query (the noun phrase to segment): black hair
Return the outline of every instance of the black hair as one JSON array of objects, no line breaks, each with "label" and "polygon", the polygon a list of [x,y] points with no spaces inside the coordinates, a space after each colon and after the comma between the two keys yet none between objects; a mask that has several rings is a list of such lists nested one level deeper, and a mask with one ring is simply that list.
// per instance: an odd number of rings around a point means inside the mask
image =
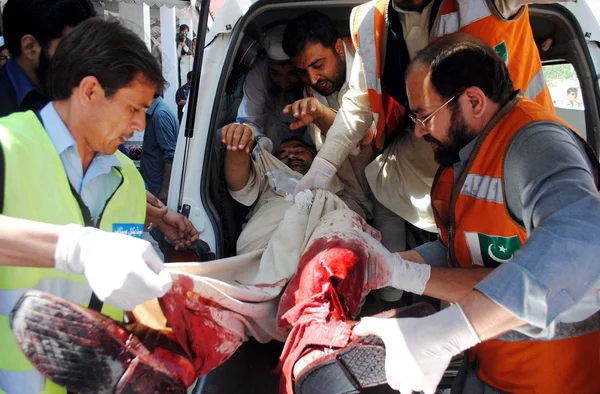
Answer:
[{"label": "black hair", "polygon": [[47,82],[47,90],[51,100],[60,100],[70,98],[73,89],[79,85],[82,79],[88,76],[95,76],[103,88],[107,97],[111,96],[118,90],[130,84],[136,77],[141,76],[144,84],[155,87],[158,93],[162,93],[165,83],[161,68],[144,43],[138,36],[117,21],[105,21],[99,18],[91,18],[79,25],[60,42],[51,61]]},{"label": "black hair", "polygon": [[192,78],[193,73],[191,70],[189,73],[188,71],[186,78],[189,80],[193,79]]},{"label": "black hair", "polygon": [[278,149],[275,153],[274,156],[278,156],[278,155],[281,151],[281,146],[285,143],[290,142],[292,141],[297,142],[303,145],[310,150],[313,155],[313,157],[317,155],[316,147],[302,140],[295,137],[288,137],[290,138],[283,139],[280,144]]},{"label": "black hair", "polygon": [[503,104],[509,100],[514,91],[514,87],[506,65],[496,52],[482,41],[470,35],[463,33],[456,33],[438,39],[419,52],[415,57],[406,72],[406,76],[418,65],[429,66],[432,86],[443,99],[447,100],[472,86],[479,87],[489,99],[496,103]]},{"label": "black hair", "polygon": [[189,31],[189,26],[185,24],[181,24],[179,27],[179,30],[180,32],[186,29]]},{"label": "black hair", "polygon": [[297,17],[288,24],[283,35],[282,46],[285,53],[290,57],[295,57],[310,43],[319,43],[325,47],[334,49],[336,42],[340,37],[338,30],[330,18],[326,15],[317,11],[310,11]]},{"label": "black hair", "polygon": [[87,19],[96,15],[94,7],[90,0],[9,0],[2,13],[4,39],[7,47],[12,56],[21,56],[21,39],[26,35],[32,35],[39,42],[41,47],[46,47],[50,41],[61,37],[66,27],[74,27]]}]

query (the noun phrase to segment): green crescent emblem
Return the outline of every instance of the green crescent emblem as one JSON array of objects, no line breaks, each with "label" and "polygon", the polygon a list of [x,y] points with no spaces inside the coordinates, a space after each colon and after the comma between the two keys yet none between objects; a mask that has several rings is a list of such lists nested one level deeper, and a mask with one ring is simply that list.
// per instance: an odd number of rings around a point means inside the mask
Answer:
[{"label": "green crescent emblem", "polygon": [[482,266],[492,268],[496,268],[501,264],[510,262],[514,254],[520,247],[521,243],[518,235],[510,236],[497,236],[474,232],[467,232],[465,235],[472,261],[474,265]]},{"label": "green crescent emblem", "polygon": [[494,45],[494,50],[502,59],[505,63],[506,64],[508,64],[508,52],[506,43],[503,41],[495,46]]}]

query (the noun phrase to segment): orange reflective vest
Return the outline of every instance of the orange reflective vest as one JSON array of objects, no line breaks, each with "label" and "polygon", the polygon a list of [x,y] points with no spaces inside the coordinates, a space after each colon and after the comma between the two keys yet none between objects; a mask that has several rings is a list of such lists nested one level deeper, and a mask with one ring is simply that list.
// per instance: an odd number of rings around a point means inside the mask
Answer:
[{"label": "orange reflective vest", "polygon": [[[431,34],[434,39],[459,31],[471,34],[481,39],[493,48],[505,60],[515,88],[524,91],[526,97],[535,101],[554,113],[554,109],[551,97],[543,76],[541,61],[534,39],[529,20],[528,6],[524,6],[516,16],[510,20],[505,20],[497,11],[491,0],[443,0],[432,28]],[[350,27],[354,44],[362,60],[365,80],[372,110],[377,127],[376,144],[381,147],[386,134],[391,135],[402,123],[406,109],[386,94],[381,81],[385,59],[385,52],[388,28],[387,13],[390,0],[373,0],[353,9],[350,19]]]},{"label": "orange reflective vest", "polygon": [[376,147],[382,149],[386,136],[391,137],[403,123],[405,112],[405,108],[397,102],[383,90],[381,81],[383,70],[383,63],[382,48],[385,48],[385,42],[387,35],[386,11],[388,0],[376,0],[354,8],[350,18],[350,28],[355,49],[360,54],[363,64],[365,81],[377,131],[375,138]]},{"label": "orange reflective vest", "polygon": [[[526,242],[528,235],[522,225],[514,221],[508,212],[504,196],[503,161],[509,146],[514,136],[529,123],[540,121],[552,121],[574,129],[539,105],[529,100],[516,98],[503,112],[510,110],[492,129],[483,132],[466,167],[455,185],[453,168],[441,168],[436,177],[432,190],[432,204],[441,239],[449,247],[449,265],[457,267],[469,268],[478,267],[496,267],[500,264],[509,263],[513,252]],[[488,340],[471,349],[471,357],[479,364],[479,378],[491,386],[502,391],[514,393],[600,393],[600,330],[593,333],[559,340],[510,342],[498,340]],[[598,164],[590,147],[587,154],[594,165],[598,176]]]},{"label": "orange reflective vest", "polygon": [[493,4],[493,0],[444,0],[441,6],[432,30],[432,35],[437,38],[460,31],[478,37],[495,50],[498,55],[505,61],[515,88],[524,91],[526,97],[538,103],[553,113],[554,109],[551,96],[543,75],[541,61],[529,20],[528,6],[522,7],[518,14],[509,20],[500,15]]}]

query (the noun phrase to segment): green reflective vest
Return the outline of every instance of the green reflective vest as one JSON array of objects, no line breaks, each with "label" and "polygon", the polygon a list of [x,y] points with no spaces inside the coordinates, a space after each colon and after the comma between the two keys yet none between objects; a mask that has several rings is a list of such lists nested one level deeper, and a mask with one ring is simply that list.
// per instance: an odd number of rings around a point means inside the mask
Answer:
[{"label": "green reflective vest", "polygon": [[[71,187],[60,158],[46,131],[34,112],[17,113],[0,119],[0,143],[4,157],[5,170],[3,215],[59,225],[71,224],[92,225],[89,212]],[[0,267],[0,393],[16,394],[27,393],[65,393],[66,390],[45,379],[35,369],[17,346],[10,331],[8,315],[18,299],[27,289],[34,288],[54,294],[87,307],[92,292],[83,275],[71,275],[49,268]],[[134,164],[124,155],[117,150],[116,154],[123,169],[112,168],[112,171],[120,172],[122,179],[120,186],[108,201],[98,221],[100,229],[110,232],[123,232],[141,237],[146,209],[145,187],[142,179]],[[123,311],[105,304],[101,312],[117,320],[122,320]]]}]

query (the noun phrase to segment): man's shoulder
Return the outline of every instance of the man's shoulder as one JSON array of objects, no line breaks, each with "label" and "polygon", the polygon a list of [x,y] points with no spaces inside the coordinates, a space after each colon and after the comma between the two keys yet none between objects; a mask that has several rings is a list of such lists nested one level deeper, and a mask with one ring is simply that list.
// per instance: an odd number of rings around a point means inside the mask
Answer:
[{"label": "man's shoulder", "polygon": [[153,115],[153,119],[156,119],[162,123],[168,121],[174,124],[178,125],[178,121],[176,116],[171,109],[163,99],[158,104],[155,110]]},{"label": "man's shoulder", "polygon": [[[569,162],[575,158],[579,158],[585,161],[590,160],[585,149],[585,143],[575,132],[564,125],[553,121],[537,121],[525,126],[512,140],[505,155],[505,169],[517,169],[521,168],[523,163],[529,163],[539,168],[556,168],[558,165]],[[514,166],[515,163],[522,164]]]},{"label": "man's shoulder", "polygon": [[19,110],[17,103],[17,96],[16,91],[14,88],[6,70],[6,66],[2,66],[0,69],[0,117],[7,116]]}]

